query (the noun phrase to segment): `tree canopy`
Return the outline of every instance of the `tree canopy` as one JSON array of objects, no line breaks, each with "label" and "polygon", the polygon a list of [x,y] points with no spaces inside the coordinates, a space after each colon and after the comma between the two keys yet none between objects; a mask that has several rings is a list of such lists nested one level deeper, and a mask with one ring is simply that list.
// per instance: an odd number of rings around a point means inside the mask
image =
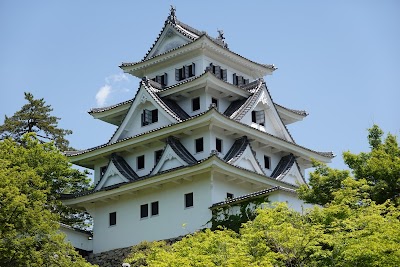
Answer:
[{"label": "tree canopy", "polygon": [[[54,153],[55,149],[50,145],[42,145],[28,136],[21,139],[27,146],[22,146],[9,139],[0,142],[0,266],[90,266],[86,261],[82,259],[70,244],[64,242],[64,235],[58,232],[59,222],[59,214],[51,212],[48,208],[53,201],[50,192],[54,189],[51,182],[45,179],[43,173],[48,172],[49,165],[45,164],[38,166],[39,161],[43,163],[48,160],[52,160],[52,156],[58,156]],[[59,190],[68,186],[59,186]],[[54,172],[60,171],[53,167]],[[46,155],[44,159],[39,158]],[[56,160],[60,160],[59,156]]]},{"label": "tree canopy", "polygon": [[400,209],[395,202],[398,198],[399,174],[399,148],[395,137],[389,134],[385,140],[381,140],[383,132],[376,125],[369,130],[369,137],[371,152],[357,155],[346,152],[344,156],[346,162],[352,169],[353,177],[350,171],[336,170],[316,162],[316,169],[310,176],[311,188],[305,186],[300,188],[299,195],[309,202],[321,204],[301,214],[288,208],[287,203],[274,203],[257,210],[257,217],[247,222],[236,232],[222,227],[214,231],[208,229],[190,235],[171,245],[161,242],[139,244],[125,260],[136,267],[143,266],[163,267],[170,266],[192,266],[201,267],[224,266],[228,267],[245,266],[305,266],[382,267],[400,266]]},{"label": "tree canopy", "polygon": [[298,189],[299,197],[307,202],[321,205],[325,205],[333,200],[333,193],[342,188],[342,182],[348,178],[358,181],[366,179],[367,184],[364,188],[365,192],[369,194],[370,199],[380,204],[384,203],[386,200],[390,200],[394,203],[398,205],[400,200],[400,149],[396,137],[389,133],[386,138],[382,141],[383,132],[376,124],[368,130],[368,140],[370,145],[371,151],[354,154],[348,151],[343,153],[344,161],[352,171],[332,169],[321,163],[314,162],[315,171],[310,174],[309,185],[311,186],[303,185]]},{"label": "tree canopy", "polygon": [[28,102],[27,104],[23,105],[21,109],[13,114],[11,117],[5,116],[4,124],[0,126],[0,139],[4,139],[10,137],[19,142],[21,141],[23,135],[27,133],[35,133],[38,139],[44,142],[54,141],[56,147],[62,151],[65,151],[69,149],[69,141],[64,137],[67,135],[72,134],[72,130],[66,130],[58,127],[58,121],[61,119],[50,114],[53,110],[50,105],[47,105],[43,98],[39,99],[35,99],[33,95],[30,93],[25,92],[25,98]]},{"label": "tree canopy", "polygon": [[83,227],[89,222],[86,220],[91,218],[87,214],[82,212],[65,206],[59,201],[60,194],[65,193],[77,193],[88,189],[90,185],[90,180],[85,173],[75,169],[73,169],[67,158],[51,143],[41,143],[36,139],[34,134],[30,134],[23,136],[20,140],[20,144],[10,139],[6,139],[0,143],[0,158],[9,162],[9,167],[22,168],[28,168],[38,176],[46,185],[46,205],[48,209],[59,216],[61,222],[72,226]]}]

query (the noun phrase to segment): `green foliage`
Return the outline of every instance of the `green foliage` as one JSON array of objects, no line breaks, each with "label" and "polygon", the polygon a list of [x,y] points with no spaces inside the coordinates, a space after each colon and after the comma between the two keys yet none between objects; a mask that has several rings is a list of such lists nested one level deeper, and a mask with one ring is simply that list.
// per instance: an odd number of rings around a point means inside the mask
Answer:
[{"label": "green foliage", "polygon": [[[368,153],[353,154],[349,152],[342,153],[345,162],[352,170],[354,177],[353,179],[357,181],[366,180],[367,184],[363,186],[364,191],[369,194],[369,198],[381,205],[388,199],[399,206],[400,196],[400,149],[395,136],[390,134],[382,141],[383,131],[375,124],[369,131],[368,138],[371,149]],[[342,188],[344,180],[351,176],[349,172],[340,170],[332,169],[321,163],[314,163],[315,171],[311,173],[309,183],[311,188],[305,185],[301,186],[298,191],[299,197],[307,202],[316,204],[325,205],[333,200],[333,193]]]},{"label": "green foliage", "polygon": [[[255,219],[257,215],[257,209],[264,203],[268,202],[267,197],[261,197],[256,199],[252,199],[245,201],[213,209],[212,212],[212,216],[210,221],[211,225],[211,230],[215,230],[223,228],[229,229],[234,231],[238,233],[243,223]],[[238,212],[231,212],[237,208]]]},{"label": "green foliage", "polygon": [[64,242],[64,235],[58,232],[58,215],[50,212],[47,208],[48,195],[50,190],[48,183],[39,175],[35,169],[30,166],[29,161],[18,164],[13,164],[21,155],[17,152],[22,152],[14,142],[6,140],[0,143],[0,266],[88,266],[92,266],[81,258],[70,244]]},{"label": "green foliage", "polygon": [[51,143],[41,143],[35,138],[34,134],[29,134],[22,137],[20,141],[23,145],[9,139],[0,142],[0,158],[9,162],[9,168],[28,168],[38,176],[39,176],[46,186],[46,205],[48,209],[60,217],[61,222],[73,226],[84,227],[90,218],[88,214],[82,212],[62,205],[58,199],[61,193],[75,193],[87,190],[90,184],[90,179],[87,178],[86,174],[72,168],[67,158],[59,152],[59,150]]},{"label": "green foliage", "polygon": [[358,181],[348,178],[343,183],[343,188],[334,193],[334,200],[324,208],[316,207],[305,214],[301,214],[289,209],[285,203],[275,203],[270,206],[258,210],[258,214],[255,219],[244,224],[239,233],[226,229],[212,231],[208,229],[188,236],[170,246],[162,242],[141,244],[124,262],[134,263],[134,267],[145,266],[157,267],[182,266],[204,267],[221,266],[229,267],[240,266],[308,266],[312,267],[327,266],[365,267],[374,266],[400,266],[400,212],[398,208],[388,202],[384,204],[377,204],[367,198],[360,188],[366,185],[365,181]]},{"label": "green foliage", "polygon": [[4,139],[10,137],[20,143],[24,134],[29,133],[36,133],[37,138],[43,142],[54,141],[56,147],[62,151],[69,150],[69,141],[64,137],[67,135],[72,134],[72,131],[58,128],[58,120],[61,119],[49,114],[53,110],[50,105],[46,105],[44,99],[34,99],[33,94],[24,92],[25,98],[28,102],[19,111],[15,112],[13,116],[9,117],[5,116],[4,124],[0,126],[0,139]]}]

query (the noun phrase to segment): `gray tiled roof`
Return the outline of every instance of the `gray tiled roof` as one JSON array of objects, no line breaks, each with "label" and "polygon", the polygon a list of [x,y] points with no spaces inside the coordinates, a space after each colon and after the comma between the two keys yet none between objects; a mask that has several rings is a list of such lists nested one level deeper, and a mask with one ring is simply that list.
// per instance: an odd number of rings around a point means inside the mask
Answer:
[{"label": "gray tiled roof", "polygon": [[190,118],[190,115],[187,114],[175,101],[165,98],[161,98],[161,99],[164,103],[166,105],[176,114],[183,120]]},{"label": "gray tiled roof", "polygon": [[171,147],[178,156],[187,163],[189,164],[193,164],[197,163],[197,161],[193,156],[181,143],[178,139],[172,136],[169,136],[166,141]]},{"label": "gray tiled roof", "polygon": [[227,153],[223,159],[224,161],[228,162],[232,160],[232,158],[234,162],[244,151],[249,144],[249,140],[248,140],[247,136],[243,136],[243,137],[236,139],[234,143]]},{"label": "gray tiled roof", "polygon": [[286,175],[286,174],[290,169],[293,165],[295,161],[295,158],[293,154],[289,154],[281,158],[281,159],[278,164],[274,170],[271,175],[272,178],[274,178],[278,179]]},{"label": "gray tiled roof", "polygon": [[247,98],[243,98],[245,99],[241,99],[233,101],[232,101],[228,107],[224,112],[223,114],[229,117],[244,104],[247,100]]},{"label": "gray tiled roof", "polygon": [[278,186],[267,189],[265,189],[241,196],[223,201],[214,204],[209,208],[211,209],[223,206],[230,205],[242,202],[242,201],[247,200],[254,198],[258,198],[262,196],[265,196],[273,192],[278,191],[285,191],[291,193],[296,193],[296,191],[295,190],[279,186]]},{"label": "gray tiled roof", "polygon": [[306,110],[301,110],[291,109],[278,104],[274,103],[274,105],[282,108],[289,111],[299,115],[304,116],[304,117],[309,115],[308,112],[304,111]]},{"label": "gray tiled roof", "polygon": [[[274,65],[257,63],[229,50],[225,42],[220,39],[209,36],[206,32],[198,30],[188,25],[183,23],[177,19],[173,21],[168,17],[164,24],[164,26],[158,35],[156,39],[142,60],[138,62],[126,63],[122,63],[119,67],[125,67],[132,66],[136,64],[140,63],[152,58],[166,54],[172,51],[176,50],[189,44],[199,39],[203,36],[207,37],[210,40],[224,49],[240,57],[260,66],[266,68],[273,70],[278,69]],[[187,44],[182,45],[174,48],[163,53],[147,58],[154,47],[160,38],[167,25],[169,25],[192,41]],[[179,28],[182,27],[185,31]],[[190,34],[186,33],[189,32]]]},{"label": "gray tiled roof", "polygon": [[111,156],[111,160],[115,166],[122,175],[129,180],[137,180],[139,177],[133,170],[129,165],[124,159],[124,158],[120,156],[115,153],[114,152]]}]

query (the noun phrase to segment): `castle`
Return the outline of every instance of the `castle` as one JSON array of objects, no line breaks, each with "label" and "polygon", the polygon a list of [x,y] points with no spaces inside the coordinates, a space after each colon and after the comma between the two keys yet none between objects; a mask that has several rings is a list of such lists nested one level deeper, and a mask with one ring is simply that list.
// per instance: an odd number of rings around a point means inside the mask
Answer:
[{"label": "castle", "polygon": [[286,125],[300,121],[308,115],[305,111],[295,110],[279,105],[273,101],[263,77],[272,74],[276,69],[274,65],[257,63],[229,50],[222,31],[214,38],[179,21],[172,7],[163,28],[152,46],[141,61],[121,64],[120,68],[125,72],[141,79],[137,92],[133,99],[107,107],[92,109],[89,113],[95,118],[116,126],[115,132],[107,143],[93,148],[66,153],[72,163],[94,170],[94,189],[75,195],[64,195],[62,200],[65,205],[82,208],[89,212],[94,219],[93,238],[85,248],[96,253],[131,246],[145,240],[160,240],[184,235],[206,227],[215,208],[263,195],[271,201],[285,201],[294,209],[301,210],[303,203],[297,196],[295,190],[299,185],[305,183],[305,170],[311,167],[311,158],[328,164],[334,155],[330,152],[318,152],[297,144],[287,129]]}]

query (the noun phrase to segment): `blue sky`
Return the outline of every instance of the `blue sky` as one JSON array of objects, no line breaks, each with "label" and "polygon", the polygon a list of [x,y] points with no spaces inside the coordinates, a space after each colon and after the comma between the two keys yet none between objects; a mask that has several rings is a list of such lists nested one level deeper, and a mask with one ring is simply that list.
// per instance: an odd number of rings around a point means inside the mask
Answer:
[{"label": "blue sky", "polygon": [[93,107],[113,104],[132,98],[138,87],[138,79],[123,74],[119,68],[120,62],[132,62],[141,60],[153,43],[167,18],[170,4],[176,6],[178,19],[200,30],[206,31],[212,36],[217,36],[217,30],[222,29],[231,50],[259,63],[274,64],[279,68],[273,75],[266,77],[268,87],[275,102],[290,108],[306,110],[311,114],[302,121],[288,127],[298,144],[320,151],[333,151],[337,156],[330,166],[344,169],[341,153],[348,150],[357,153],[368,150],[367,129],[375,122],[386,132],[400,135],[400,1],[250,1],[177,1],[93,1],[33,1],[5,0],[0,3],[0,124],[6,114],[10,116],[24,104],[23,91],[31,92],[37,98],[44,98],[54,109],[53,114],[61,118],[60,127],[73,130],[73,134],[68,137],[73,147],[81,149],[96,146],[107,142],[115,128],[91,117],[87,112]]}]

